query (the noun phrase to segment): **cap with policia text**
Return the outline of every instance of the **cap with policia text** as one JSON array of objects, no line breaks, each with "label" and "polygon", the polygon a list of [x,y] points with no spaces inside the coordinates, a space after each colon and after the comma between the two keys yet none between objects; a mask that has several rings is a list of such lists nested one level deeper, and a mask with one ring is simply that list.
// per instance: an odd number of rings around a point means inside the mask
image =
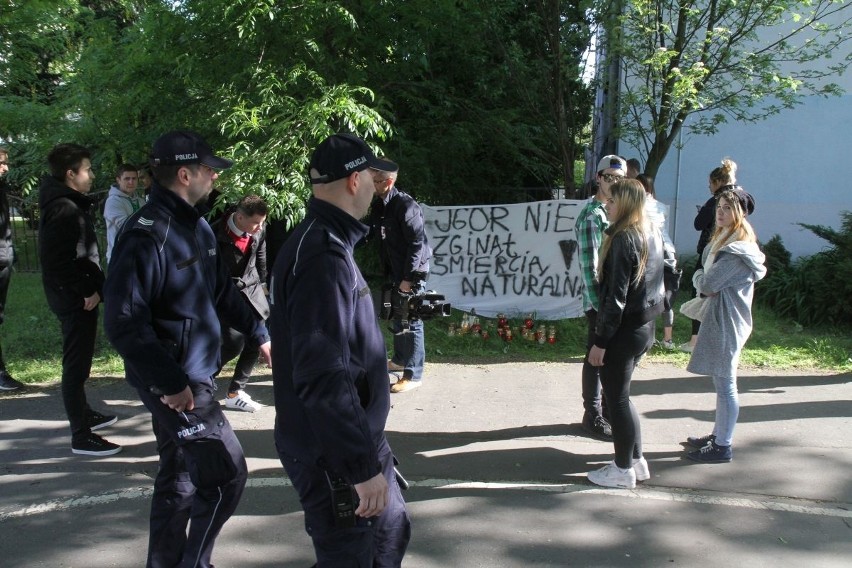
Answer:
[{"label": "cap with policia text", "polygon": [[165,165],[182,165],[201,164],[216,169],[226,169],[234,165],[232,161],[214,155],[212,148],[207,144],[199,134],[191,131],[171,131],[161,136],[154,142],[150,162],[153,167]]},{"label": "cap with policia text", "polygon": [[326,138],[314,151],[310,163],[309,168],[319,173],[319,177],[310,177],[311,184],[326,184],[349,176],[350,174],[370,168],[386,172],[396,172],[399,168],[395,162],[378,159],[368,145],[360,138],[354,135],[346,133],[339,133]]}]

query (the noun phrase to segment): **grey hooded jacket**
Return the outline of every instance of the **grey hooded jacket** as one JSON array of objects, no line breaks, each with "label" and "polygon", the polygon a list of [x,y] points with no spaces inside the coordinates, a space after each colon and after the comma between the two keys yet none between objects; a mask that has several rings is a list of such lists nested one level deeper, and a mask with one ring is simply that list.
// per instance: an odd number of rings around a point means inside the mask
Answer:
[{"label": "grey hooded jacket", "polygon": [[[766,275],[765,257],[756,243],[738,241],[724,246],[717,252],[715,260],[709,270],[697,270],[692,280],[699,292],[709,296],[706,311],[687,370],[695,374],[735,377],[741,351],[753,327],[751,309],[755,283]],[[709,245],[704,252],[705,259],[710,250]]]}]

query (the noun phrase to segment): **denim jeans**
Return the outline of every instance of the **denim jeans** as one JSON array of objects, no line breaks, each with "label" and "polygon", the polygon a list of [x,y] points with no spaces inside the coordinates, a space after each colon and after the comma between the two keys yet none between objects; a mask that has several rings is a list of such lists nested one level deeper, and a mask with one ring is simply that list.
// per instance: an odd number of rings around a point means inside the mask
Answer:
[{"label": "denim jeans", "polygon": [[394,319],[393,324],[393,335],[394,352],[392,360],[395,364],[405,367],[403,377],[416,381],[421,381],[423,369],[425,362],[425,348],[423,320],[409,320],[408,331],[403,331],[401,320]]},{"label": "denim jeans", "polygon": [[583,360],[581,375],[581,387],[584,411],[592,416],[602,416],[608,420],[610,414],[605,395],[602,391],[599,367],[595,367],[588,363],[588,352],[594,343],[597,314],[597,310],[591,309],[585,313],[587,324],[587,331],[586,356]]},{"label": "denim jeans", "polygon": [[738,395],[736,381],[736,377],[720,377],[714,376],[713,380],[716,393],[716,406],[715,423],[713,433],[716,437],[716,444],[723,446],[731,446],[734,429],[738,418],[739,408]]}]

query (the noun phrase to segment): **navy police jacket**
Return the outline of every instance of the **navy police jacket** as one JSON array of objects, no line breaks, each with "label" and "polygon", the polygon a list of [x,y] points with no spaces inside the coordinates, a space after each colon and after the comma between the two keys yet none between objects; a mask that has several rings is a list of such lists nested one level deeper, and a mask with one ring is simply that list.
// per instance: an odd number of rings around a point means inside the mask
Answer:
[{"label": "navy police jacket", "polygon": [[234,327],[263,343],[269,340],[266,328],[239,294],[219,257],[214,233],[196,209],[170,190],[154,185],[147,204],[126,220],[115,245],[104,290],[104,326],[109,340],[124,359],[127,379],[133,386],[169,395],[179,393],[191,383],[210,383],[219,366],[221,330],[217,311],[227,314]]},{"label": "navy police jacket", "polygon": [[384,430],[389,410],[389,393],[385,345],[376,318],[369,288],[353,258],[353,246],[367,234],[367,227],[345,212],[327,202],[313,198],[309,201],[307,216],[284,244],[274,264],[270,293],[271,315],[269,322],[272,337],[273,377],[276,411],[275,436],[277,448],[283,459],[289,456],[310,465],[335,472],[353,484],[368,480],[380,472],[377,448],[385,444]]}]

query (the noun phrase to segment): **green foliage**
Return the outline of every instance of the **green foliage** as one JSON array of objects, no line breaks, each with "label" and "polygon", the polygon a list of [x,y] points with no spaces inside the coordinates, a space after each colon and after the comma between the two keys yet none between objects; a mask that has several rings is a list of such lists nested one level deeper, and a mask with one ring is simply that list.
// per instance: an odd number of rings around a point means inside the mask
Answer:
[{"label": "green foliage", "polygon": [[833,247],[808,257],[803,257],[791,263],[789,253],[783,247],[780,238],[774,238],[766,246],[768,271],[767,277],[756,286],[756,297],[759,302],[770,307],[781,316],[791,318],[802,325],[834,325],[848,328],[852,319],[852,212],[843,212],[842,225],[839,231],[827,227],[801,224],[829,242]]},{"label": "green foliage", "polygon": [[398,133],[387,148],[401,165],[400,184],[425,202],[447,204],[493,203],[523,201],[542,194],[519,192],[517,188],[548,187],[563,183],[573,187],[573,164],[582,154],[583,129],[590,118],[592,90],[580,80],[582,55],[590,35],[586,2],[520,2],[512,0],[479,3],[438,0],[428,3],[406,2],[364,5],[357,19],[372,22],[371,45],[365,51],[366,82],[376,92],[379,105]]},{"label": "green foliage", "polygon": [[621,63],[623,83],[620,94],[620,136],[648,155],[646,171],[654,175],[683,127],[692,135],[714,134],[721,124],[729,122],[755,122],[798,104],[809,95],[833,96],[842,93],[842,89],[830,80],[846,71],[852,61],[850,57],[833,57],[838,53],[849,53],[850,4],[842,0],[787,0],[721,1],[629,0],[622,14],[614,17],[610,26],[610,48]]},{"label": "green foliage", "polygon": [[783,243],[782,238],[778,235],[774,235],[769,241],[762,246],[762,250],[766,257],[766,265],[768,273],[770,276],[776,273],[783,273],[790,269],[792,262],[792,255],[786,248]]},{"label": "green foliage", "polygon": [[451,204],[526,200],[532,196],[516,188],[574,184],[573,164],[580,156],[591,107],[591,89],[580,80],[583,51],[589,40],[588,0],[523,2],[510,0],[482,3],[439,0],[428,3],[402,2],[207,0],[108,0],[100,2],[73,0],[19,2],[0,0],[0,35],[4,56],[0,61],[0,113],[0,137],[12,142],[13,169],[9,179],[21,196],[33,196],[49,148],[61,140],[78,142],[92,149],[96,191],[106,191],[120,162],[146,162],[152,140],[169,129],[190,128],[201,133],[217,151],[235,159],[236,166],[219,177],[220,207],[249,192],[262,194],[271,205],[271,217],[294,223],[300,219],[309,190],[305,173],[310,151],[327,133],[352,130],[402,165],[401,185],[427,202]]}]

